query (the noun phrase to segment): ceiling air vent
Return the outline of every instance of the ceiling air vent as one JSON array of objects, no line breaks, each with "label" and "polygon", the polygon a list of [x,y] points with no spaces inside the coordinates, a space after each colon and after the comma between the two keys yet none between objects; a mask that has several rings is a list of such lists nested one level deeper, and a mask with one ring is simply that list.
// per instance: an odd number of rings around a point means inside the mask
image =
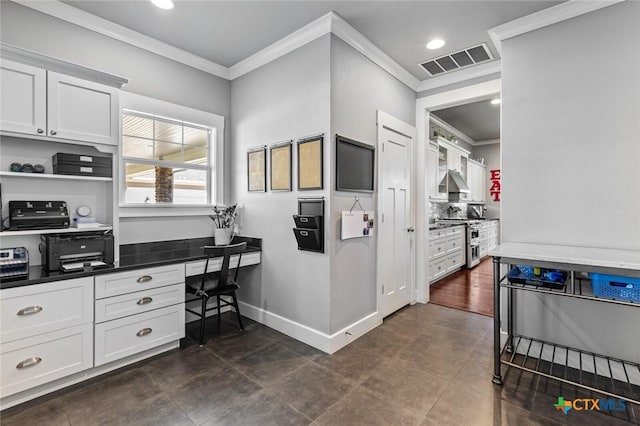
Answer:
[{"label": "ceiling air vent", "polygon": [[484,62],[492,60],[493,57],[486,44],[486,43],[468,48],[439,57],[420,64],[420,67],[427,71],[431,77],[442,74],[475,65]]}]

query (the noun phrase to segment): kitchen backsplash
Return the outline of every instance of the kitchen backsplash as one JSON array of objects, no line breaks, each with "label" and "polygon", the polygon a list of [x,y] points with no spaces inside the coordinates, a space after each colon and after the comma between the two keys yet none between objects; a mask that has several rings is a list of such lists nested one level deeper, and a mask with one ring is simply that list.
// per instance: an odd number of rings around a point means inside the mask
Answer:
[{"label": "kitchen backsplash", "polygon": [[467,203],[435,203],[431,202],[429,210],[429,221],[433,222],[440,219],[467,219]]}]

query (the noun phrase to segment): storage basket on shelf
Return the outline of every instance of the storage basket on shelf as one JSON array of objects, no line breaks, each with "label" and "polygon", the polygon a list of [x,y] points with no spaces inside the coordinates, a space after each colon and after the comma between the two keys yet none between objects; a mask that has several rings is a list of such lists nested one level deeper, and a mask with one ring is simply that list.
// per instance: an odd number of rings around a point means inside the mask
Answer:
[{"label": "storage basket on shelf", "polygon": [[525,265],[517,265],[510,270],[507,276],[508,280],[512,283],[523,284],[549,288],[554,289],[564,289],[568,276],[568,272],[554,269],[548,269]]},{"label": "storage basket on shelf", "polygon": [[589,275],[592,281],[592,289],[595,296],[600,297],[618,300],[625,300],[640,303],[640,278],[636,278],[620,276],[595,273],[590,273]]}]

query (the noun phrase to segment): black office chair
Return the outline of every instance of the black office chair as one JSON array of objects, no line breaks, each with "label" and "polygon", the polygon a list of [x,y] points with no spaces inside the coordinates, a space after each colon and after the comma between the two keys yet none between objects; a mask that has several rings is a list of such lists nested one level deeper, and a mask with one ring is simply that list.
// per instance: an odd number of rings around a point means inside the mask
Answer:
[{"label": "black office chair", "polygon": [[[200,317],[200,327],[199,346],[204,345],[205,324],[206,312],[217,309],[218,311],[218,328],[220,328],[221,322],[221,307],[228,306],[233,306],[236,312],[239,325],[241,330],[244,330],[241,318],[236,295],[236,291],[239,287],[237,279],[242,253],[246,248],[246,242],[238,244],[225,246],[205,246],[204,251],[207,257],[203,274],[199,276],[186,277],[186,291],[191,294],[197,296],[188,301],[200,299],[202,303],[201,312],[197,312],[186,307],[187,311]],[[207,272],[209,264],[212,259],[222,257],[222,269],[218,272]],[[230,275],[230,257],[238,253],[238,262],[232,278]],[[214,296],[217,298],[217,306],[207,309],[206,306],[209,298]],[[232,296],[232,302],[222,299],[221,296]]]}]

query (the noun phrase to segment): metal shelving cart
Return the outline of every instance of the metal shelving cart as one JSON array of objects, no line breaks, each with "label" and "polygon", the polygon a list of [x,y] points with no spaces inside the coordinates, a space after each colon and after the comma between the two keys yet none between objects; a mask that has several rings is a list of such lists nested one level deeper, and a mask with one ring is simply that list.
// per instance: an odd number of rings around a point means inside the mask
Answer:
[{"label": "metal shelving cart", "polygon": [[[533,244],[505,243],[490,252],[493,259],[494,294],[494,368],[493,383],[503,384],[502,364],[594,392],[609,398],[623,399],[627,402],[640,405],[640,364],[527,336],[514,332],[515,291],[524,291],[561,297],[567,297],[604,303],[632,306],[640,308],[639,302],[598,297],[594,294],[591,282],[584,273],[597,273],[640,278],[640,251],[582,248]],[[567,283],[561,288],[555,289],[533,283],[515,283],[508,280],[508,272],[514,265],[535,265],[536,267],[568,271]],[[503,288],[507,288],[506,297],[508,322],[507,326],[508,338],[502,350],[500,339],[501,313],[501,292]],[[508,265],[507,272],[501,271],[501,265]]]}]

